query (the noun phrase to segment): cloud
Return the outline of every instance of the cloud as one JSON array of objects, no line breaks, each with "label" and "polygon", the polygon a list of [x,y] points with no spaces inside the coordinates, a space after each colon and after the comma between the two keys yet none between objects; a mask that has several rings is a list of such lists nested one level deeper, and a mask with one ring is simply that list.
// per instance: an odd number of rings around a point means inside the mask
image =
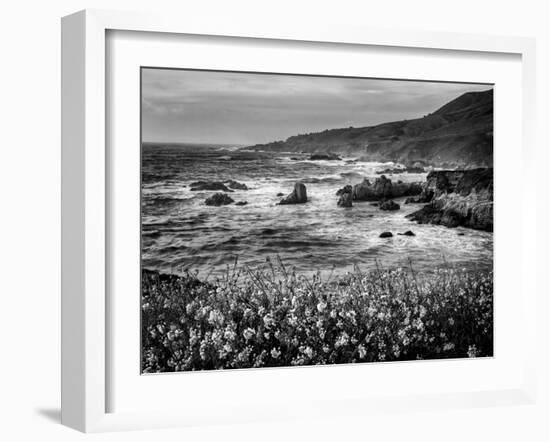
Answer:
[{"label": "cloud", "polygon": [[181,142],[203,142],[237,144],[251,144],[287,138],[297,133],[311,132],[335,127],[364,126],[390,121],[419,117],[436,109],[452,99],[467,91],[489,89],[487,85],[403,81],[389,80],[283,75],[162,69],[147,69],[142,71],[142,105],[143,139],[148,141]]}]

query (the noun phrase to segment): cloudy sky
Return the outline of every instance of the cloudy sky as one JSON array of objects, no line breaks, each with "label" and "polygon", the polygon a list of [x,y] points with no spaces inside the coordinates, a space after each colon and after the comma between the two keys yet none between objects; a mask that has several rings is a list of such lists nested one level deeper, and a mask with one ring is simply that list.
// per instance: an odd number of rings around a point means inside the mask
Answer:
[{"label": "cloudy sky", "polygon": [[431,112],[465,92],[490,89],[485,85],[323,77],[157,69],[146,69],[142,71],[142,133],[144,141],[228,144],[239,144],[248,145],[285,139],[292,135],[341,127],[358,127],[399,120],[420,117]]}]

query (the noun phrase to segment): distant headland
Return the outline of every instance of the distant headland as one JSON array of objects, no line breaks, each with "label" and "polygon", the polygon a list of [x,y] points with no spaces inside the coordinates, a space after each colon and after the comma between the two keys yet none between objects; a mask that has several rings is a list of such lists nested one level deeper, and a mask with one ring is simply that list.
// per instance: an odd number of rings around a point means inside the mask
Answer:
[{"label": "distant headland", "polygon": [[493,89],[481,92],[468,92],[451,101],[432,113],[416,119],[390,122],[368,127],[328,129],[320,132],[296,135],[284,140],[242,148],[247,150],[281,152],[327,153],[359,158],[364,161],[396,162],[409,166],[417,165],[451,169],[493,167]]}]

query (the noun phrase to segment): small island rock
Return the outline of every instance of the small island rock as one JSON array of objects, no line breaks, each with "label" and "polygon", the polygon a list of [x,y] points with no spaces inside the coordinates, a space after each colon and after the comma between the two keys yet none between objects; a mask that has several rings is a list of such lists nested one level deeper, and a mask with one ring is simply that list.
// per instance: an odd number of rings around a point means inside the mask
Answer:
[{"label": "small island rock", "polygon": [[234,180],[230,180],[226,181],[227,185],[230,189],[243,190],[249,190],[249,188],[244,183],[240,183]]},{"label": "small island rock", "polygon": [[211,181],[198,181],[190,184],[191,191],[196,191],[207,190],[216,191],[233,192],[226,185],[221,182]]},{"label": "small island rock", "polygon": [[327,160],[336,161],[341,160],[341,156],[340,158],[337,154],[331,153],[315,153],[310,156],[310,160]]},{"label": "small island rock", "polygon": [[391,211],[399,210],[400,209],[400,205],[392,200],[387,200],[380,203],[379,208],[380,210]]},{"label": "small island rock", "polygon": [[302,204],[307,202],[307,194],[306,187],[303,183],[297,182],[295,185],[294,190],[286,197],[281,200],[279,204],[281,205],[296,204]]},{"label": "small island rock", "polygon": [[218,206],[227,205],[233,203],[234,201],[232,198],[227,195],[223,193],[216,193],[210,197],[205,200],[205,204],[209,206]]},{"label": "small island rock", "polygon": [[398,235],[407,236],[416,236],[415,233],[409,230],[403,233],[398,233]]}]

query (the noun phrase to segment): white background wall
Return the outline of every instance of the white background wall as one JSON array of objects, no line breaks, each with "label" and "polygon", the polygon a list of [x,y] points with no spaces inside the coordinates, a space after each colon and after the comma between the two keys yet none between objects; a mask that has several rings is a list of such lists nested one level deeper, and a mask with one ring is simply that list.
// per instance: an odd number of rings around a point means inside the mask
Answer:
[{"label": "white background wall", "polygon": [[[544,313],[550,309],[548,285],[542,277],[546,271],[543,260],[548,264],[548,233],[543,223],[548,219],[548,208],[542,205],[548,185],[546,173],[549,147],[544,136],[550,117],[548,108],[550,71],[550,15],[543,1],[525,0],[518,2],[467,0],[448,2],[439,0],[339,1],[280,0],[268,2],[240,0],[198,1],[89,0],[17,1],[3,2],[0,17],[0,53],[2,64],[0,71],[0,260],[0,438],[5,441],[30,440],[83,440],[85,436],[59,425],[60,287],[60,17],[83,8],[104,8],[128,10],[164,10],[177,14],[217,14],[231,20],[235,17],[278,21],[295,20],[307,27],[308,22],[347,23],[378,27],[535,36],[538,44],[538,124],[539,174],[530,185],[539,192],[539,285],[544,285],[540,306],[540,398],[537,406],[371,416],[361,419],[222,427],[154,432],[124,433],[93,436],[94,440],[147,440],[165,438],[197,440],[358,440],[468,440],[527,441],[550,440],[547,422],[550,411],[549,327]],[[518,210],[511,200],[509,210]]]}]

